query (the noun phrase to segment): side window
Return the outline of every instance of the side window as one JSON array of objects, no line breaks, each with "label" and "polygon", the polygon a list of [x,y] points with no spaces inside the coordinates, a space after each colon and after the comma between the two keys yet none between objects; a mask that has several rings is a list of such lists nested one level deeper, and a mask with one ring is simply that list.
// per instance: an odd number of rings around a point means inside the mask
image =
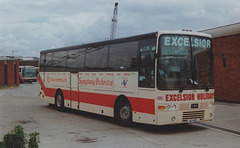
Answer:
[{"label": "side window", "polygon": [[61,51],[59,52],[54,52],[53,55],[52,61],[52,65],[54,69],[54,71],[62,71],[60,72],[66,71],[66,63],[67,55],[67,51]]},{"label": "side window", "polygon": [[116,44],[110,45],[109,60],[108,64],[109,66],[110,70],[136,70],[137,68],[137,52],[138,42],[136,41],[132,42],[131,42]]},{"label": "side window", "polygon": [[155,86],[155,60],[156,42],[156,38],[151,38],[153,39],[141,40],[139,43],[139,80],[139,87],[154,88]]},{"label": "side window", "polygon": [[97,47],[91,47],[86,49],[86,59],[85,68],[87,68],[89,70],[102,70],[107,69],[107,65],[108,51],[108,47],[106,46],[99,46]]},{"label": "side window", "polygon": [[76,50],[72,50],[68,51],[67,66],[68,70],[72,72],[75,72],[76,73],[80,71],[84,68],[85,54],[85,49],[74,49]]},{"label": "side window", "polygon": [[[45,62],[46,56],[46,54],[41,54],[40,57],[40,66],[39,71],[42,72],[44,71]],[[21,70],[21,68],[18,69]],[[20,70],[20,72],[21,72],[21,71]]]},{"label": "side window", "polygon": [[44,63],[45,67],[44,65],[45,69],[45,71],[48,72],[48,71],[52,71],[52,67],[51,69],[52,63],[52,53],[46,53],[46,59]]}]

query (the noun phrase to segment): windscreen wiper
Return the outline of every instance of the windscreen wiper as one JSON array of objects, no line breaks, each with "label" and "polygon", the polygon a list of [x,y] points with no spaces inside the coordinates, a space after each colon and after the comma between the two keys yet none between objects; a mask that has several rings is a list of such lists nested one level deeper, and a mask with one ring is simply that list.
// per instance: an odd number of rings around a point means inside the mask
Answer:
[{"label": "windscreen wiper", "polygon": [[182,86],[179,90],[179,93],[182,93],[188,81],[190,81],[190,80],[192,76],[192,69],[187,76],[187,77]]},{"label": "windscreen wiper", "polygon": [[203,83],[205,86],[206,87],[205,90],[207,93],[209,90],[208,85],[207,84],[203,82]]},{"label": "windscreen wiper", "polygon": [[204,85],[206,93],[207,92],[209,91],[208,85],[204,82],[202,81],[197,83],[202,83]]}]

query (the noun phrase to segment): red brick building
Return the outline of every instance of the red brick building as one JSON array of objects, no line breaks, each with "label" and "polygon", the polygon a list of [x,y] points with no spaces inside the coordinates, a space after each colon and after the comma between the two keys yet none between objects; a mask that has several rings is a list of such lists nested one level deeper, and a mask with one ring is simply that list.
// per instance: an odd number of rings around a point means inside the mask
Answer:
[{"label": "red brick building", "polygon": [[240,102],[240,23],[235,23],[237,24],[233,24],[205,30],[201,31],[209,34],[212,35],[213,39],[213,44],[214,64],[214,77],[215,97],[216,99],[233,101]]},{"label": "red brick building", "polygon": [[12,59],[0,58],[0,86],[18,86],[19,84],[19,60],[17,59]]}]

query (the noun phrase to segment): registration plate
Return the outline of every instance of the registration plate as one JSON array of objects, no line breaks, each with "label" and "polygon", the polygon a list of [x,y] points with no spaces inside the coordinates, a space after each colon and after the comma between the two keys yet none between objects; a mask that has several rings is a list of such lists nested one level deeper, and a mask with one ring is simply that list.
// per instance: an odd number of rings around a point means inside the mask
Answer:
[{"label": "registration plate", "polygon": [[196,119],[188,119],[187,122],[190,123],[196,123],[200,122],[200,119],[198,118]]}]

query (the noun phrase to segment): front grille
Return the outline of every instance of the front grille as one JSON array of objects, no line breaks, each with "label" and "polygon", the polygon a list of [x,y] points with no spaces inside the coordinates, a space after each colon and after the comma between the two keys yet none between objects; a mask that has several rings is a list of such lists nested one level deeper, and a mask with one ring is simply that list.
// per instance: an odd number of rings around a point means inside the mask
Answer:
[{"label": "front grille", "polygon": [[200,110],[202,111],[195,111],[183,112],[183,122],[186,122],[190,119],[198,119],[203,120],[204,118],[204,110]]}]

